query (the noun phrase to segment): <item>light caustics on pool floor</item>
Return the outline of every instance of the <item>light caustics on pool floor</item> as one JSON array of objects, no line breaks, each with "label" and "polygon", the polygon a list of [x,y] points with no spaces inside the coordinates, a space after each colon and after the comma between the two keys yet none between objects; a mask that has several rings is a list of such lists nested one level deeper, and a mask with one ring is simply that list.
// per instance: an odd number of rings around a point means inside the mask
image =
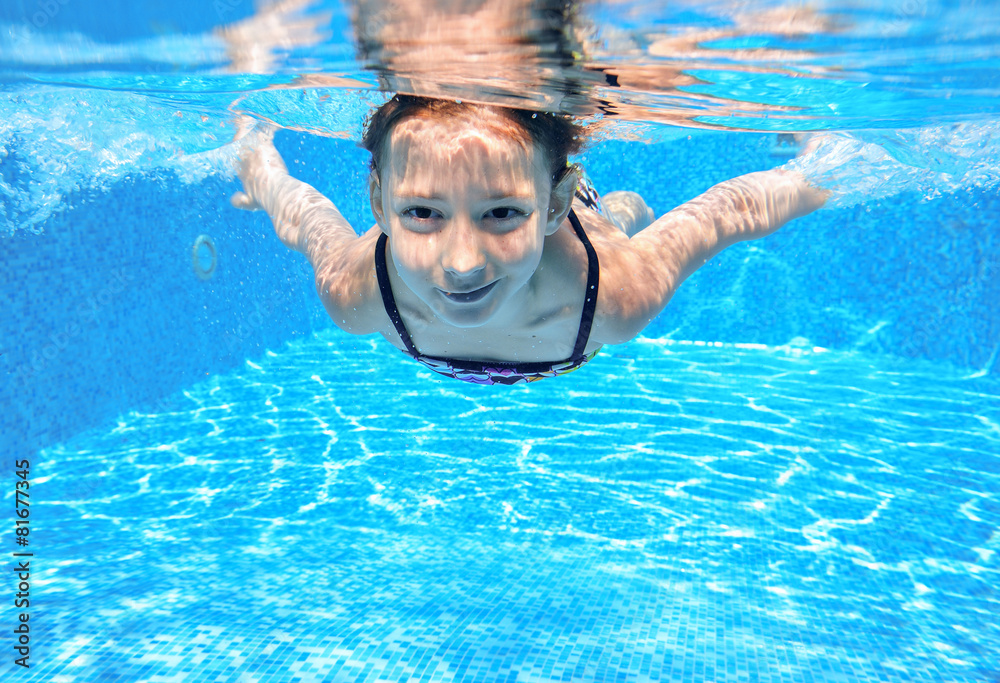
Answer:
[{"label": "light caustics on pool floor", "polygon": [[152,412],[128,414],[112,429],[85,435],[39,454],[34,494],[44,505],[46,543],[41,553],[35,680],[224,681],[649,681],[995,681],[1000,660],[998,605],[1000,384],[946,367],[813,350],[684,345],[642,340],[607,350],[579,373],[527,387],[473,387],[433,379],[392,350],[330,331],[190,388]]}]

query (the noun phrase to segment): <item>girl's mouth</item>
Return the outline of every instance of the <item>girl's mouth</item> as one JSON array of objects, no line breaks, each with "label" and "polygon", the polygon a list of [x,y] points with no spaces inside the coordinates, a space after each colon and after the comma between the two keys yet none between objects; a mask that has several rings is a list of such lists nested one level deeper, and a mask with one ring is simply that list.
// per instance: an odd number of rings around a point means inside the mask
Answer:
[{"label": "girl's mouth", "polygon": [[447,300],[457,303],[474,303],[484,298],[494,287],[498,281],[495,281],[485,286],[468,292],[449,292],[439,289]]}]

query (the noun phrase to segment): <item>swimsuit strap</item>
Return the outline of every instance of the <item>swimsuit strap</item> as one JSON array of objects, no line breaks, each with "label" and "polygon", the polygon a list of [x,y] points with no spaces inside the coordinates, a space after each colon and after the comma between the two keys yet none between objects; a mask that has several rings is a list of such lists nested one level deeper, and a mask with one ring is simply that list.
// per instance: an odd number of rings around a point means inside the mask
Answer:
[{"label": "swimsuit strap", "polygon": [[399,313],[388,276],[386,258],[387,235],[383,233],[379,235],[375,250],[375,266],[378,284],[384,307],[393,325],[409,353],[415,357],[420,355],[407,331]]},{"label": "swimsuit strap", "polygon": [[[588,257],[588,271],[586,287],[586,296],[577,337],[570,360],[583,357],[589,338],[595,314],[599,285],[599,276],[600,270],[598,257],[575,212],[571,209],[568,215],[572,227],[583,244]],[[379,289],[385,310],[408,352],[415,357],[422,356],[413,343],[398,311],[387,270],[386,256],[387,236],[383,233],[379,235],[375,250],[375,267]]]},{"label": "swimsuit strap", "polygon": [[599,287],[600,266],[596,251],[589,240],[574,210],[570,209],[568,216],[570,222],[586,251],[588,258],[588,271],[586,287],[586,295],[577,338],[571,358],[578,358],[583,356],[588,342],[595,313]]}]

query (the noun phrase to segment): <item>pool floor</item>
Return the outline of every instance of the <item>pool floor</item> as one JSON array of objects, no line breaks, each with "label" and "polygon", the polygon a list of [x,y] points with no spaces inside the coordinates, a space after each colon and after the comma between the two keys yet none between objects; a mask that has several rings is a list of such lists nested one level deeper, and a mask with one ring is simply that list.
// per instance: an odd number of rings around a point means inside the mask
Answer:
[{"label": "pool floor", "polygon": [[643,340],[607,349],[579,372],[526,387],[477,387],[438,379],[384,345],[330,331],[292,344],[94,431],[39,453],[33,466],[36,530],[32,665],[27,680],[70,681],[978,681],[1000,679],[1000,561],[1000,381],[946,366],[801,347],[772,348]]}]

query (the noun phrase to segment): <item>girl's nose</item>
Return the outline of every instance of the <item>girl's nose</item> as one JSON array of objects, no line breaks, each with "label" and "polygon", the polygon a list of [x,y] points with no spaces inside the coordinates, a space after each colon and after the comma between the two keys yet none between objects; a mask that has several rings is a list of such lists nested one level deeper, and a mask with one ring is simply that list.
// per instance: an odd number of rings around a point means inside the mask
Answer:
[{"label": "girl's nose", "polygon": [[447,237],[442,256],[442,265],[445,271],[452,276],[459,278],[466,278],[474,275],[486,266],[486,258],[480,246],[474,226],[467,220],[456,219]]}]

